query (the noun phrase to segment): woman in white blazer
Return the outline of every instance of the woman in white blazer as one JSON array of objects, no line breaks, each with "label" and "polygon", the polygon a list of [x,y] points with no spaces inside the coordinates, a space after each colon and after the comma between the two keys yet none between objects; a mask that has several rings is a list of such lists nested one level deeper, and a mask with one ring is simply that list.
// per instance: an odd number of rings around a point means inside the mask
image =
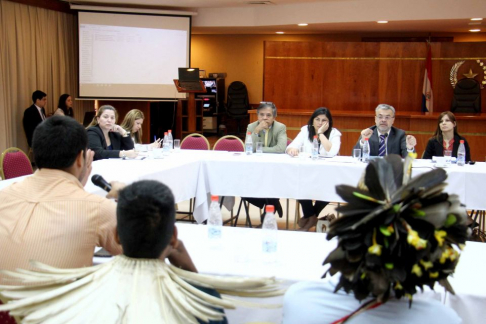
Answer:
[{"label": "woman in white blazer", "polygon": [[[341,141],[341,134],[337,129],[333,128],[333,123],[332,116],[329,109],[324,107],[319,107],[312,115],[309,120],[307,125],[302,127],[300,132],[294,140],[287,146],[286,153],[292,156],[298,156],[300,147],[304,146],[305,152],[311,153],[314,136],[317,136],[319,144],[319,153],[321,156],[330,157],[337,155],[339,152]],[[298,200],[302,207],[304,216],[297,222],[302,231],[307,231],[316,225],[318,216],[321,211],[329,202],[321,201],[317,201],[313,204],[313,200]]]}]

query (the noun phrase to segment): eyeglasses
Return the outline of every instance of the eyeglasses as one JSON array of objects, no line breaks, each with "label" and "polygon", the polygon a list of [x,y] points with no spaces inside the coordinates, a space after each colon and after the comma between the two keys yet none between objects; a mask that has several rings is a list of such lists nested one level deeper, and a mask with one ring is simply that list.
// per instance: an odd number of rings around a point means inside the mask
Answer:
[{"label": "eyeglasses", "polygon": [[261,101],[260,104],[262,104],[274,106],[274,103],[273,102],[265,101]]},{"label": "eyeglasses", "polygon": [[380,120],[385,119],[387,121],[388,121],[394,118],[393,116],[388,116],[390,115],[385,116],[381,115],[377,115],[379,116],[376,116],[376,119]]}]

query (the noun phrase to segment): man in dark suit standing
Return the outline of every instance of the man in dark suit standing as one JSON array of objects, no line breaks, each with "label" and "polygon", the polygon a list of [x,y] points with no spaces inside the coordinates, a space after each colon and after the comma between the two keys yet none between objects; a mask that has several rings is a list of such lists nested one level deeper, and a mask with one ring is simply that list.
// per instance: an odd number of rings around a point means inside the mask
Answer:
[{"label": "man in dark suit standing", "polygon": [[417,142],[414,136],[405,134],[405,131],[392,126],[395,118],[395,110],[392,106],[384,104],[379,104],[375,110],[376,115],[375,118],[376,125],[365,129],[361,131],[361,135],[354,148],[361,148],[364,143],[364,138],[368,138],[370,147],[370,156],[384,156],[390,154],[397,154],[406,157],[409,152],[414,152],[414,148]]},{"label": "man in dark suit standing", "polygon": [[24,111],[23,121],[23,125],[24,129],[27,139],[29,147],[32,147],[32,139],[34,131],[38,124],[39,124],[46,119],[45,109],[44,109],[47,102],[47,94],[37,89],[32,95],[33,105],[28,108]]}]

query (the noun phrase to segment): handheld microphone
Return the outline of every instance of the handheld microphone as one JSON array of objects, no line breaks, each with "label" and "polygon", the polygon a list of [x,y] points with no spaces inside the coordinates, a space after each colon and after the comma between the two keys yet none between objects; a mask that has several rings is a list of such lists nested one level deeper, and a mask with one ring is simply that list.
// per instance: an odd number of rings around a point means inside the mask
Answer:
[{"label": "handheld microphone", "polygon": [[97,186],[108,192],[111,191],[112,187],[111,186],[101,175],[96,174],[92,176],[91,181]]}]

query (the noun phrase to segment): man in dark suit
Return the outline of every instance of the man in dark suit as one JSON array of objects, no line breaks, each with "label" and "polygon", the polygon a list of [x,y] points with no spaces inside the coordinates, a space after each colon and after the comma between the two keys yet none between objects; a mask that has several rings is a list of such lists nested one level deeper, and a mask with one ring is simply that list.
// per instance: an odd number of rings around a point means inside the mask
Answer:
[{"label": "man in dark suit", "polygon": [[414,152],[414,148],[416,144],[416,140],[414,136],[405,134],[405,131],[392,126],[395,118],[395,110],[392,106],[384,104],[379,104],[375,110],[376,115],[375,118],[376,125],[362,130],[360,138],[354,147],[356,149],[361,148],[364,143],[364,138],[368,138],[370,149],[370,156],[384,156],[390,154],[397,154],[406,157],[409,152]]},{"label": "man in dark suit", "polygon": [[33,105],[28,108],[24,111],[23,121],[23,125],[24,129],[27,139],[29,147],[32,147],[32,137],[35,129],[42,121],[46,119],[45,109],[44,109],[47,102],[47,94],[37,89],[32,95]]}]

